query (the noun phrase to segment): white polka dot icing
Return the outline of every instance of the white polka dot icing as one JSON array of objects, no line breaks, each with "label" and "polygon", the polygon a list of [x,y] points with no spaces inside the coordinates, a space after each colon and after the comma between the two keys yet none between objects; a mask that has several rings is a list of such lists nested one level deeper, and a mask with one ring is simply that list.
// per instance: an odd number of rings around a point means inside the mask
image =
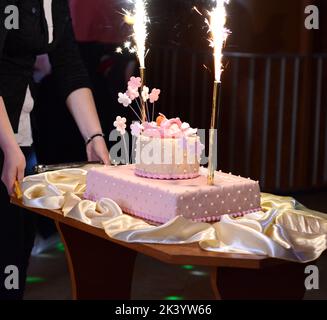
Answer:
[{"label": "white polka dot icing", "polygon": [[[185,215],[183,216],[197,220],[208,221],[210,217],[213,221],[217,221],[221,215],[228,214],[244,215],[249,211],[257,211],[260,207],[260,190],[254,181],[219,172],[215,173],[220,184],[213,187],[208,187],[206,181],[206,176],[202,176],[196,179],[167,181],[155,180],[139,177],[135,175],[133,166],[122,166],[122,168],[116,166],[115,170],[101,168],[96,170],[90,170],[87,176],[87,189],[86,196],[93,194],[95,199],[104,198],[109,198],[117,202],[123,208],[135,212],[135,215],[141,217],[145,215],[151,217],[151,221],[168,222],[172,217]],[[116,188],[112,188],[113,184]]]}]

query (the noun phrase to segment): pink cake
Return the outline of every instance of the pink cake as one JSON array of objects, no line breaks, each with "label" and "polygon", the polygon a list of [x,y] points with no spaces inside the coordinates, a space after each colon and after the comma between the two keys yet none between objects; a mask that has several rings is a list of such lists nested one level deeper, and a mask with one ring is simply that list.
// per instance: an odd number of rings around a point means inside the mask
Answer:
[{"label": "pink cake", "polygon": [[138,128],[142,128],[137,137],[136,146],[135,173],[139,176],[147,178],[168,180],[189,179],[195,178],[199,176],[200,163],[201,159],[201,154],[204,148],[197,133],[197,129],[191,128],[189,124],[181,121],[179,118],[168,119],[162,115],[158,117],[156,122],[145,122]]},{"label": "pink cake", "polygon": [[260,190],[258,182],[228,174],[220,172],[216,172],[215,177],[215,186],[207,186],[207,178],[204,174],[194,179],[186,180],[153,180],[140,177],[135,174],[135,165],[125,165],[127,166],[107,167],[99,167],[91,169],[87,175],[87,189],[85,194],[85,198],[91,200],[98,200],[102,198],[109,198],[115,201],[122,209],[126,213],[151,221],[158,223],[165,223],[177,216],[182,216],[194,221],[209,222],[219,221],[221,216],[227,214],[236,217],[244,215],[248,213],[260,210]]}]

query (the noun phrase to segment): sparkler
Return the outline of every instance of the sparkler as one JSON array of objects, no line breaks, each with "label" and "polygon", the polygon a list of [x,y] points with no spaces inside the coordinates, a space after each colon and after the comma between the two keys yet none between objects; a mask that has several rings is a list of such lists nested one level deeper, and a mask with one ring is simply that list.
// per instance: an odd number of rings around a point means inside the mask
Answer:
[{"label": "sparkler", "polygon": [[[145,78],[145,59],[147,54],[146,43],[147,38],[148,34],[147,30],[147,26],[149,22],[149,18],[147,12],[147,0],[129,0],[134,5],[132,13],[124,9],[125,18],[125,22],[133,26],[133,32],[134,32],[132,36],[134,40],[135,46],[131,48],[131,42],[125,42],[125,48],[129,48],[130,52],[135,52],[139,61],[140,67],[140,74],[142,82],[142,91],[144,87],[146,79]],[[142,100],[141,112],[142,116],[142,121],[146,121],[146,103]]]},{"label": "sparkler", "polygon": [[214,185],[214,175],[215,169],[214,156],[214,152],[215,132],[217,115],[218,101],[217,96],[218,98],[220,94],[221,84],[221,77],[223,70],[223,62],[222,64],[223,55],[222,51],[224,47],[229,34],[229,30],[225,28],[226,23],[226,19],[227,15],[225,5],[229,3],[229,0],[212,0],[215,4],[214,8],[209,14],[209,19],[206,19],[206,23],[207,23],[209,27],[209,31],[211,35],[210,41],[210,45],[213,49],[214,64],[215,76],[213,93],[212,110],[211,123],[210,127],[209,148],[209,155],[208,174],[207,181],[208,185]]}]

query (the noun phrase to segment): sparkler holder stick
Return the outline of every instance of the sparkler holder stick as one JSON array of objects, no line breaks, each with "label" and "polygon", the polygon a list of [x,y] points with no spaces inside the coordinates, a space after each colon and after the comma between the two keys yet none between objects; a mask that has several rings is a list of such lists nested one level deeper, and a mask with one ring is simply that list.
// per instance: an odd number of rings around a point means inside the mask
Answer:
[{"label": "sparkler holder stick", "polygon": [[[144,102],[142,95],[141,97],[141,116],[142,122],[145,122],[147,120],[146,111],[146,107],[145,100]],[[141,89],[143,92],[143,89],[145,85],[145,67],[140,67],[141,84],[142,84]]]},{"label": "sparkler holder stick", "polygon": [[16,192],[16,196],[20,201],[23,197],[23,193],[19,182],[17,181],[15,181],[14,188],[15,194]]},{"label": "sparkler holder stick", "polygon": [[211,186],[214,186],[215,166],[216,165],[215,158],[216,158],[214,153],[215,149],[215,132],[217,121],[217,113],[219,106],[220,100],[221,84],[217,81],[215,81],[214,84],[213,93],[212,110],[211,121],[209,137],[209,156],[208,169],[207,184]]}]

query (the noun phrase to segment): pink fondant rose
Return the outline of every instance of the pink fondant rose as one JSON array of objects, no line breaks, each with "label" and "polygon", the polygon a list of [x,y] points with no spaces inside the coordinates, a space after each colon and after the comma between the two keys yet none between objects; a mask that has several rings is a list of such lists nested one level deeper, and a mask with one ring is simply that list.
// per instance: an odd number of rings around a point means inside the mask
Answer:
[{"label": "pink fondant rose", "polygon": [[161,127],[165,130],[165,136],[170,137],[181,137],[182,135],[182,131],[181,126],[182,128],[182,123],[180,119],[179,118],[176,118],[172,119],[164,121],[161,123]]},{"label": "pink fondant rose", "polygon": [[160,122],[145,123],[143,124],[144,128],[144,135],[151,137],[172,138],[178,138],[191,136],[196,134],[198,130],[192,128],[186,123],[182,123],[179,118],[168,119],[161,116]]},{"label": "pink fondant rose", "polygon": [[143,134],[144,135],[148,137],[155,137],[160,138],[164,137],[163,134],[163,130],[158,126],[156,122],[150,122],[152,123],[146,122],[142,124],[144,129]]}]

